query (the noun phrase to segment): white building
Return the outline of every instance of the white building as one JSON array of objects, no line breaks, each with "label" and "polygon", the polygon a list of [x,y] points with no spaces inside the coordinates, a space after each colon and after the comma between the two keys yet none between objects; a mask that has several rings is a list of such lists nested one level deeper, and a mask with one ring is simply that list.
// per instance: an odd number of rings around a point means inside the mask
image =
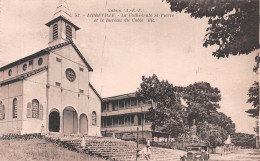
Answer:
[{"label": "white building", "polygon": [[53,19],[46,24],[49,28],[49,42],[48,47],[38,52],[11,63],[0,68],[0,135],[12,133],[17,134],[41,133],[41,130],[64,133],[87,134],[93,136],[100,136],[101,114],[101,98],[93,87],[89,82],[89,76],[93,70],[75,44],[76,33],[79,29],[71,20],[71,16],[67,4],[64,0],[60,0]]},{"label": "white building", "polygon": [[135,93],[129,93],[127,94],[120,95],[104,98],[102,99],[101,118],[101,132],[103,136],[113,136],[117,138],[122,139],[129,140],[137,138],[137,128],[139,128],[139,138],[157,142],[163,142],[170,141],[168,134],[161,132],[161,128],[157,127],[153,130],[151,127],[152,123],[146,119],[146,115],[153,102],[149,101],[144,103],[136,98]]}]

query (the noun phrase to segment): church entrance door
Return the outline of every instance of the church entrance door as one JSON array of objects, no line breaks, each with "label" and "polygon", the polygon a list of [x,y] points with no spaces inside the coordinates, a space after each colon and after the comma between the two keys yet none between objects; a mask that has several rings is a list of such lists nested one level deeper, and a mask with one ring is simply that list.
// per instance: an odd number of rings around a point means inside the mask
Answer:
[{"label": "church entrance door", "polygon": [[72,107],[66,107],[63,111],[63,129],[64,133],[72,133],[76,134],[78,131],[78,118],[76,110]]},{"label": "church entrance door", "polygon": [[49,131],[54,132],[59,132],[60,128],[60,116],[58,111],[52,111],[49,115]]},{"label": "church entrance door", "polygon": [[79,129],[81,134],[87,134],[88,130],[88,123],[87,116],[85,114],[81,114],[80,117],[80,129]]}]

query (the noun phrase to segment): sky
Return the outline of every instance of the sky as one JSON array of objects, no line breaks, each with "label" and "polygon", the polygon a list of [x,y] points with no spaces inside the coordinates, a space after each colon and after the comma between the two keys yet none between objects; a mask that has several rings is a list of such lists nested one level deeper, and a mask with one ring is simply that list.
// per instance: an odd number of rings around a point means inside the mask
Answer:
[{"label": "sky", "polygon": [[[248,55],[236,56],[232,56],[218,59],[212,56],[212,52],[216,50],[216,46],[205,48],[202,45],[207,26],[207,18],[195,19],[184,13],[171,13],[168,3],[157,0],[152,0],[148,1],[142,0],[67,0],[72,16],[72,21],[81,28],[77,33],[76,45],[94,70],[90,76],[90,81],[102,97],[106,97],[133,92],[140,86],[142,75],[149,76],[155,74],[162,80],[167,80],[174,85],[179,86],[186,86],[201,81],[209,82],[213,87],[217,87],[221,92],[222,97],[219,111],[223,112],[233,120],[236,125],[236,131],[254,134],[253,128],[256,120],[247,116],[245,112],[247,109],[251,108],[251,104],[246,103],[248,90],[255,80],[257,80],[257,76],[252,70],[255,64],[254,59],[256,51]],[[48,27],[44,25],[53,18],[53,15],[59,0],[1,0],[0,32],[1,36],[0,43],[0,66],[2,66],[24,57],[32,54],[48,46],[48,36],[49,32]],[[122,11],[115,14],[120,15],[128,9],[140,10],[144,13],[160,14],[170,14],[174,16],[165,18],[162,17],[156,18],[154,22],[134,22],[94,22],[94,18],[85,16],[89,13],[109,13],[107,9],[117,9]],[[76,14],[81,16],[76,18]]]}]

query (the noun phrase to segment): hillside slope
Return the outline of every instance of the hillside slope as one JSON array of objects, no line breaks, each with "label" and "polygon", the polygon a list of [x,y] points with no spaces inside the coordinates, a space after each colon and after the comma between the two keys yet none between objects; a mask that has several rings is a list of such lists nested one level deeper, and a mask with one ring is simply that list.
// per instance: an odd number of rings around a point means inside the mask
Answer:
[{"label": "hillside slope", "polygon": [[35,161],[33,160],[42,161],[95,161],[105,161],[104,159],[93,156],[92,156],[71,151],[67,149],[59,147],[57,144],[54,144],[41,139],[33,139],[27,140],[19,139],[11,140],[1,140],[0,138],[0,160],[3,161]]}]

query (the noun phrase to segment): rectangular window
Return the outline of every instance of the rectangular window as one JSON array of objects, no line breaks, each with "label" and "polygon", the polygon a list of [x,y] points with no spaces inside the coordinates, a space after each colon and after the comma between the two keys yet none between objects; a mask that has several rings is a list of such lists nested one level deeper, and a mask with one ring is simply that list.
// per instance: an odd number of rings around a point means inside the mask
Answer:
[{"label": "rectangular window", "polygon": [[32,103],[32,118],[39,118],[39,102],[37,100],[33,100]]},{"label": "rectangular window", "polygon": [[120,126],[124,125],[124,118],[125,117],[121,116],[119,118],[119,125],[122,125]]},{"label": "rectangular window", "polygon": [[101,126],[102,128],[105,127],[105,121],[102,117],[101,122]]},{"label": "rectangular window", "polygon": [[113,101],[112,104],[112,111],[117,111],[118,109],[118,101]]},{"label": "rectangular window", "polygon": [[18,99],[14,98],[13,103],[13,118],[17,118],[17,100]]},{"label": "rectangular window", "polygon": [[120,100],[119,103],[119,108],[123,109],[124,107],[124,100]]},{"label": "rectangular window", "polygon": [[56,56],[56,61],[59,62],[61,62],[61,59],[57,57]]},{"label": "rectangular window", "polygon": [[140,114],[138,114],[138,125],[141,125],[142,123],[142,115]]},{"label": "rectangular window", "polygon": [[101,112],[104,112],[105,111],[103,103],[101,107]]},{"label": "rectangular window", "polygon": [[61,86],[61,83],[57,82],[56,81],[56,86]]},{"label": "rectangular window", "polygon": [[131,106],[137,106],[137,100],[135,99],[131,99]]},{"label": "rectangular window", "polygon": [[130,99],[127,99],[125,104],[125,108],[128,109],[130,106]]},{"label": "rectangular window", "polygon": [[134,115],[131,115],[131,125],[134,125]]},{"label": "rectangular window", "polygon": [[130,115],[126,115],[125,118],[125,125],[130,125]]},{"label": "rectangular window", "polygon": [[113,119],[113,126],[118,126],[118,119],[119,118],[115,117]]},{"label": "rectangular window", "polygon": [[105,103],[105,107],[106,111],[109,111],[109,103]]},{"label": "rectangular window", "polygon": [[106,112],[107,111],[106,108],[106,103],[102,103],[102,108],[101,109],[102,111],[100,112]]},{"label": "rectangular window", "polygon": [[79,89],[80,94],[81,93],[84,93],[84,90]]},{"label": "rectangular window", "polygon": [[30,60],[29,62],[29,66],[33,65],[33,60]]},{"label": "rectangular window", "polygon": [[113,118],[109,117],[107,119],[107,127],[111,127],[112,125],[112,119]]}]

